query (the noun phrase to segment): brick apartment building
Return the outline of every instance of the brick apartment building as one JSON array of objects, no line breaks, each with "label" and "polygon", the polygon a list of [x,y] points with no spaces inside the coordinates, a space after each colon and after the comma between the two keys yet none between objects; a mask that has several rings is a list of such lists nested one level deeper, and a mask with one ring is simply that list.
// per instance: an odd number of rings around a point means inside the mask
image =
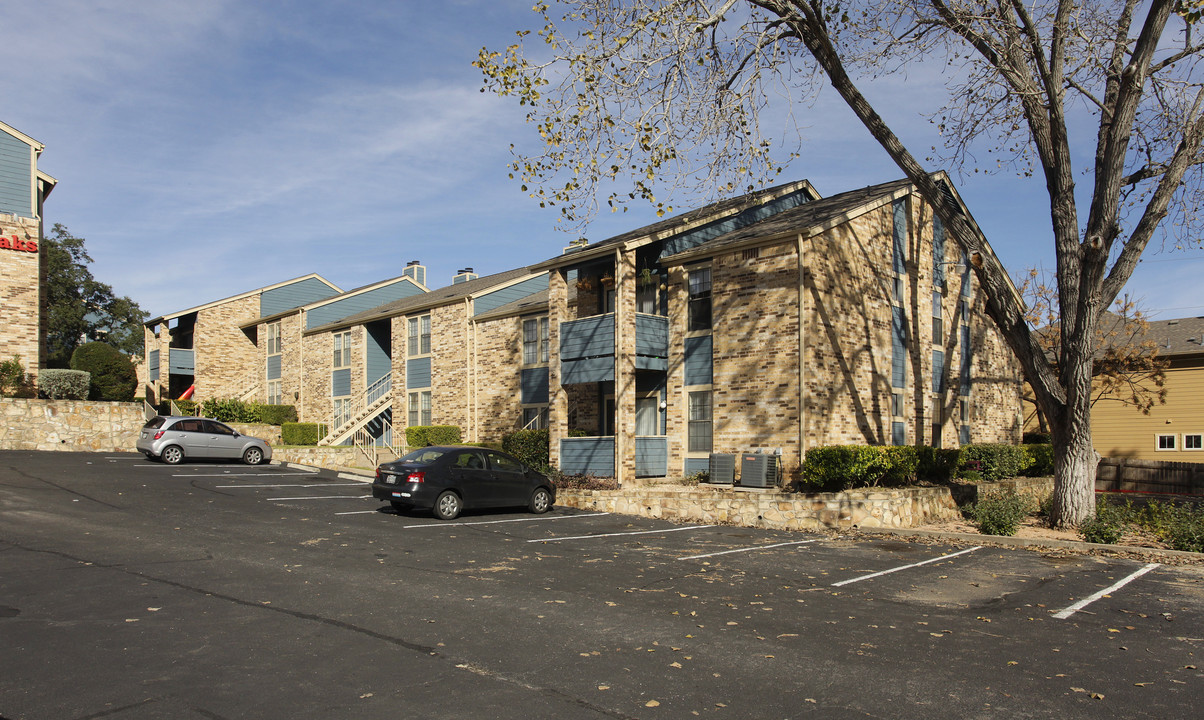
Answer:
[{"label": "brick apartment building", "polygon": [[44,272],[43,233],[43,203],[56,184],[56,180],[39,169],[37,164],[45,145],[0,121],[0,307],[4,307],[4,321],[0,325],[0,359],[7,360],[18,357],[28,373],[36,376],[44,361],[45,332],[41,286]]}]

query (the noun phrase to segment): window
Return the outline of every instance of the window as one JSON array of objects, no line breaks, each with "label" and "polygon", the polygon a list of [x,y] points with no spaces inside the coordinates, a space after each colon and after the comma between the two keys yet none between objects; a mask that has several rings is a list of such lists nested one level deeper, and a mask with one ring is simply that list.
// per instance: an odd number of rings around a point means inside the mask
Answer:
[{"label": "window", "polygon": [[333,398],[333,416],[332,423],[336,428],[344,424],[350,420],[351,402],[351,398]]},{"label": "window", "polygon": [[276,355],[281,353],[281,324],[277,322],[267,324],[266,329],[267,336],[266,345],[266,353],[269,355]]},{"label": "window", "polygon": [[1183,439],[1183,450],[1204,450],[1204,435],[1196,433],[1198,434],[1184,434]]},{"label": "window", "polygon": [[688,280],[688,313],[687,331],[708,330],[712,328],[712,310],[711,293],[712,289],[710,268],[697,268],[689,271]]},{"label": "window", "polygon": [[635,435],[640,436],[660,436],[660,404],[658,396],[636,397],[636,422]]},{"label": "window", "polygon": [[408,319],[408,356],[427,355],[431,353],[431,324],[430,315],[425,315]]},{"label": "window", "polygon": [[891,400],[891,413],[893,417],[903,417],[903,395],[900,393],[892,393]]},{"label": "window", "polygon": [[688,410],[689,414],[688,431],[688,452],[710,452],[712,448],[712,391],[699,391],[688,393]]},{"label": "window", "polygon": [[1159,434],[1157,437],[1157,451],[1173,451],[1177,449],[1176,444],[1176,440],[1177,436],[1174,434]]},{"label": "window", "polygon": [[943,407],[940,398],[934,398],[932,404],[932,433],[931,446],[935,448],[942,448],[941,442],[943,426]]},{"label": "window", "polygon": [[522,429],[540,430],[548,428],[548,406],[530,406],[522,408]]},{"label": "window", "polygon": [[932,354],[932,391],[935,393],[943,393],[945,390],[945,356],[943,351],[934,350]]},{"label": "window", "polygon": [[425,391],[418,391],[409,393],[408,404],[408,425],[413,426],[426,426],[431,424],[431,392],[427,390]]},{"label": "window", "polygon": [[267,383],[267,404],[272,405],[278,405],[282,404],[283,397],[281,380],[269,380]]},{"label": "window", "polygon": [[534,365],[547,364],[549,360],[549,321],[547,317],[529,319],[523,320],[523,365]]},{"label": "window", "polygon": [[333,367],[336,369],[350,367],[351,363],[351,331],[333,334]]},{"label": "window", "polygon": [[524,469],[523,465],[510,458],[493,451],[486,450],[484,453],[488,457],[491,470],[504,472],[519,473],[523,473]]},{"label": "window", "polygon": [[944,340],[943,333],[943,293],[934,290],[932,300],[932,343],[938,345],[943,344]]}]

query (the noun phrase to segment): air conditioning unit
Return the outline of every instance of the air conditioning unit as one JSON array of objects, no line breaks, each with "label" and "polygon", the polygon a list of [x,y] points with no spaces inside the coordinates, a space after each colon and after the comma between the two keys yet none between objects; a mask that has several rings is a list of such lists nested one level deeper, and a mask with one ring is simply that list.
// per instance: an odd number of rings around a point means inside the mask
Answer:
[{"label": "air conditioning unit", "polygon": [[718,484],[733,485],[735,478],[735,461],[736,455],[728,453],[711,453],[709,457],[709,482],[713,484]]},{"label": "air conditioning unit", "polygon": [[741,455],[740,485],[744,487],[751,487],[768,488],[777,486],[777,456],[758,452],[750,452]]}]

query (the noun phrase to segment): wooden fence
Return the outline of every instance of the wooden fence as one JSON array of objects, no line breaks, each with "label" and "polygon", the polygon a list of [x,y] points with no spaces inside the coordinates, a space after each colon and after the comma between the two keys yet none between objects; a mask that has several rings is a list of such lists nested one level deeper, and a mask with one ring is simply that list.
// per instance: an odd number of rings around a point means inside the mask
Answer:
[{"label": "wooden fence", "polygon": [[1097,467],[1096,490],[1103,492],[1124,492],[1190,495],[1204,496],[1204,464],[1194,463],[1154,461],[1127,458],[1103,458]]}]

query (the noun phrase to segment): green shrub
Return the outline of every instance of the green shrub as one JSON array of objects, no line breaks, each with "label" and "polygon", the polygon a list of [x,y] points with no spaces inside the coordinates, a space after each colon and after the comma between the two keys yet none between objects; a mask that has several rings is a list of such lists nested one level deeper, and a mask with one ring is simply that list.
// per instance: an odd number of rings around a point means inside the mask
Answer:
[{"label": "green shrub", "polygon": [[1026,432],[1023,434],[1022,443],[1026,445],[1033,444],[1051,444],[1051,434],[1044,432],[1033,432]]},{"label": "green shrub", "polygon": [[679,479],[679,484],[687,486],[695,486],[701,483],[709,483],[710,480],[709,471],[701,470],[684,476]]},{"label": "green shrub", "polygon": [[968,507],[967,512],[983,534],[1010,536],[1015,534],[1024,518],[1028,516],[1032,510],[1032,503],[1030,499],[1009,490],[1005,492],[995,492],[987,495]]},{"label": "green shrub", "polygon": [[176,408],[181,415],[196,415],[199,404],[198,402],[190,399],[187,400],[181,399],[179,400],[171,401],[167,403],[168,413],[162,413],[167,414],[171,412],[170,407],[173,402]]},{"label": "green shrub", "polygon": [[259,416],[254,405],[232,398],[209,398],[201,402],[200,406],[202,415],[225,423],[254,423],[259,422]]},{"label": "green shrub", "polygon": [[959,472],[959,478],[969,483],[978,483],[982,481],[982,475],[978,470],[970,469],[966,469]]},{"label": "green shrub", "polygon": [[278,405],[256,404],[257,420],[259,423],[278,426],[282,426],[284,423],[295,422],[298,420],[298,414],[295,406],[291,405]]},{"label": "green shrub", "polygon": [[18,355],[14,355],[12,360],[0,361],[0,396],[7,397],[32,397],[37,394]]},{"label": "green shrub", "polygon": [[806,452],[800,475],[802,482],[815,488],[832,491],[838,491],[852,487],[872,484],[881,479],[888,467],[880,446],[848,445],[814,447]]},{"label": "green shrub", "polygon": [[86,371],[55,369],[44,369],[39,374],[38,382],[41,393],[48,398],[53,399],[86,400],[89,395],[91,384],[90,374]]},{"label": "green shrub", "polygon": [[892,485],[906,485],[914,483],[917,478],[920,461],[919,449],[913,446],[882,446],[880,451],[885,467],[881,482]]},{"label": "green shrub", "polygon": [[1204,552],[1204,505],[1177,504],[1151,502],[1137,514],[1137,522],[1169,545],[1172,549],[1193,552]]},{"label": "green shrub", "polygon": [[1109,544],[1114,544],[1119,542],[1124,533],[1126,522],[1126,510],[1113,504],[1103,497],[1099,497],[1097,501],[1096,511],[1095,515],[1080,524],[1078,530],[1083,540],[1087,542]]},{"label": "green shrub", "polygon": [[523,429],[504,435],[502,439],[502,450],[518,458],[526,464],[538,470],[546,470],[550,465],[549,441],[550,435],[548,429],[533,430]]},{"label": "green shrub", "polygon": [[459,426],[441,425],[433,425],[429,426],[410,426],[406,428],[406,434],[407,446],[411,448],[418,448],[435,445],[448,445],[459,444],[461,440],[461,434]]},{"label": "green shrub", "polygon": [[947,481],[954,476],[960,455],[960,449],[943,449],[925,446],[917,448],[918,465],[917,474],[919,478],[942,482]]},{"label": "green shrub", "polygon": [[132,401],[137,387],[137,373],[131,360],[117,349],[105,342],[90,342],[79,345],[73,352],[70,359],[70,369],[90,373],[89,399],[94,400],[128,402]]},{"label": "green shrub", "polygon": [[1045,477],[1052,476],[1054,471],[1054,452],[1051,444],[1027,444],[1023,446],[1027,452],[1030,461],[1025,473],[1028,477]]},{"label": "green shrub", "polygon": [[290,422],[282,424],[281,429],[282,443],[286,445],[303,446],[315,446],[319,440],[327,434],[328,430],[327,425],[316,423],[300,423]]},{"label": "green shrub", "polygon": [[959,467],[975,467],[970,463],[980,463],[979,470],[983,480],[990,482],[1020,476],[1030,464],[1030,458],[1025,446],[1000,444],[971,444],[961,448],[959,459]]},{"label": "green shrub", "polygon": [[618,482],[615,478],[605,477],[597,477],[590,475],[565,475],[554,472],[551,475],[554,486],[558,489],[603,490],[618,490]]}]

